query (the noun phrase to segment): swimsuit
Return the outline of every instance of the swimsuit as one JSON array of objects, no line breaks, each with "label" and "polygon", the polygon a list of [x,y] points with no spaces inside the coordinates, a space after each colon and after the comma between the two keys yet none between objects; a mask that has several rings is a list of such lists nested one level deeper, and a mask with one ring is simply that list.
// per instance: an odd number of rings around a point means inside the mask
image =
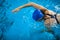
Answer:
[{"label": "swimsuit", "polygon": [[[57,14],[53,15],[55,16],[49,14],[45,14],[51,16],[51,18],[55,18],[58,24],[59,24],[59,22],[57,18]],[[46,19],[45,18],[45,20],[46,20]]]}]

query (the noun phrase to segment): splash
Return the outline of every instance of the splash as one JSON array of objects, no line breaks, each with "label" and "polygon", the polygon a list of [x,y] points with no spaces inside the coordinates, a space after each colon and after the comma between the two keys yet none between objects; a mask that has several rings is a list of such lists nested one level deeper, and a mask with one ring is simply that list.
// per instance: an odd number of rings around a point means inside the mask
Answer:
[{"label": "splash", "polygon": [[56,13],[60,13],[60,5],[56,5],[55,7]]}]

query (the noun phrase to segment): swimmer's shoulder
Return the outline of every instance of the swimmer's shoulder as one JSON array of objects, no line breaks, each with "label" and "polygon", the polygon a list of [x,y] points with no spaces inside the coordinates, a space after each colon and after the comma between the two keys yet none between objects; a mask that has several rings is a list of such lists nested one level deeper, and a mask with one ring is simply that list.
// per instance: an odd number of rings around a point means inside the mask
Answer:
[{"label": "swimmer's shoulder", "polygon": [[57,13],[51,10],[47,10],[46,9],[45,14],[55,15]]}]

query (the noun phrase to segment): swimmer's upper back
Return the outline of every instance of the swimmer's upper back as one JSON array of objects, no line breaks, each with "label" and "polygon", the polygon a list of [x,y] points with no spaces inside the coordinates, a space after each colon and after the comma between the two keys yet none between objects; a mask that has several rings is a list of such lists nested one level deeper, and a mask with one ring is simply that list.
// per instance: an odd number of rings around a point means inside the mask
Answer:
[{"label": "swimmer's upper back", "polygon": [[57,14],[56,13],[50,10],[46,10],[45,13],[46,14],[53,15]]}]

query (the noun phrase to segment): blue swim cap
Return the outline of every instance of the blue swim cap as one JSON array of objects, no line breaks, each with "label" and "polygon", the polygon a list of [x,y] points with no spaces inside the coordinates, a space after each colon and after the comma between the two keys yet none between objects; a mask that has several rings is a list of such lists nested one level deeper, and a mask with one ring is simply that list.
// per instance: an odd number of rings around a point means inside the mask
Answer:
[{"label": "blue swim cap", "polygon": [[36,21],[38,21],[38,20],[43,18],[44,16],[44,14],[40,11],[42,10],[36,9],[33,14],[32,18]]}]

